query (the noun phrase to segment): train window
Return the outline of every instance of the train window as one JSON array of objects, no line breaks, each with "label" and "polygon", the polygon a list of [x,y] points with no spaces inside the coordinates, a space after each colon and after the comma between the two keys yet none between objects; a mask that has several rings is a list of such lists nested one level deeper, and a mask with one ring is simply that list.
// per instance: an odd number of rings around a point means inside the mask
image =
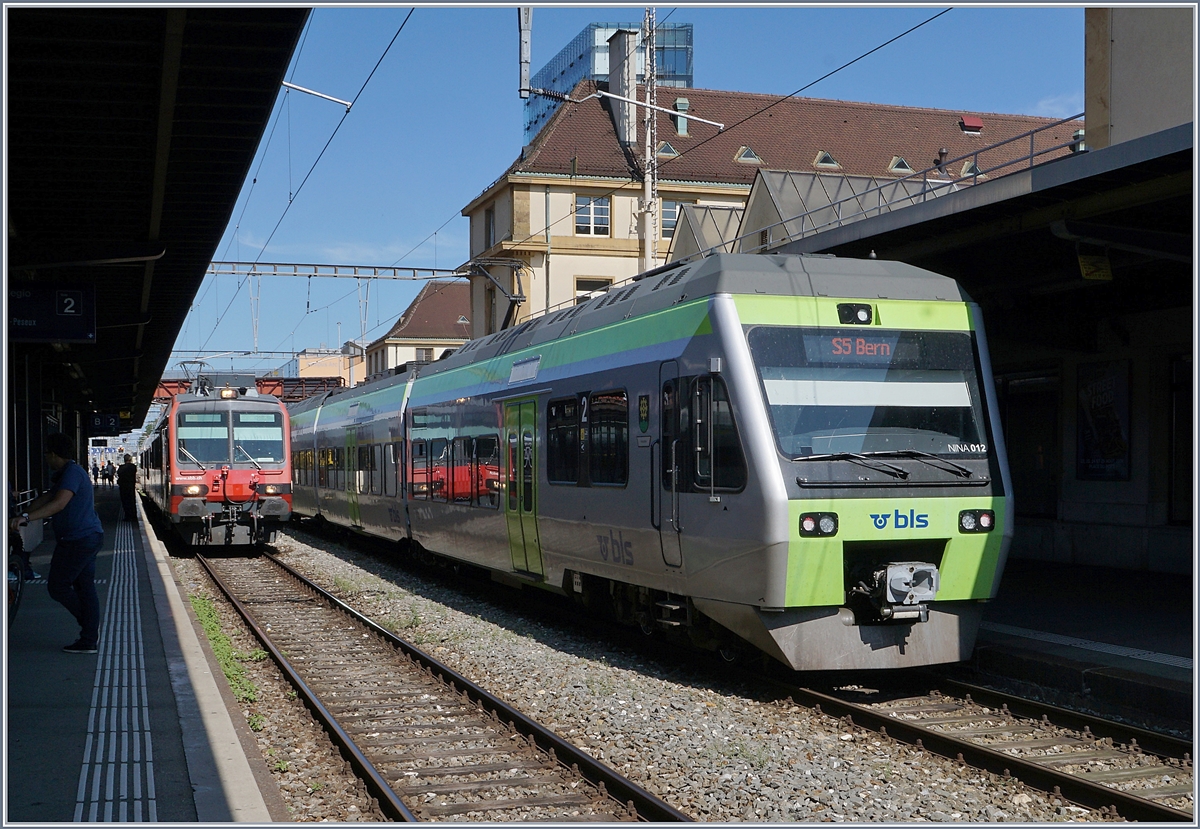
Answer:
[{"label": "train window", "polygon": [[230,459],[229,434],[227,412],[181,412],[178,416],[178,446],[180,450],[179,462],[183,465],[228,463]]},{"label": "train window", "polygon": [[695,447],[694,482],[697,489],[741,489],[746,484],[746,468],[736,429],[726,386],[719,377],[709,376],[693,380],[692,403],[696,416],[693,422],[692,440]]},{"label": "train window", "polygon": [[370,446],[357,446],[357,450],[351,454],[355,458],[354,473],[354,481],[352,489],[359,494],[369,494]]},{"label": "train window", "polygon": [[411,461],[410,492],[412,498],[424,500],[429,498],[429,487],[427,447],[426,440],[413,440],[411,451]]},{"label": "train window", "polygon": [[450,460],[450,466],[451,474],[448,478],[447,487],[447,498],[452,501],[462,503],[469,503],[471,499],[471,466],[473,446],[473,439],[468,437],[453,439],[452,444],[452,456]]},{"label": "train window", "polygon": [[348,488],[349,480],[346,470],[349,459],[346,452],[343,448],[333,448],[334,458],[334,469],[335,475],[334,488],[340,490],[344,490]]},{"label": "train window", "polygon": [[284,458],[283,416],[281,412],[245,412],[233,411],[234,462],[281,463]]},{"label": "train window", "polygon": [[482,507],[494,509],[499,506],[499,440],[495,435],[474,438],[472,469],[472,504]]},{"label": "train window", "polygon": [[328,486],[328,465],[327,450],[320,448],[317,452],[316,462],[317,468],[317,486],[324,488]]},{"label": "train window", "polygon": [[625,390],[609,392],[595,393],[590,396],[588,419],[589,478],[592,484],[609,485],[625,485],[628,481],[629,454],[628,449],[628,400]]},{"label": "train window", "polygon": [[575,397],[548,401],[547,407],[547,475],[550,482],[577,485],[579,481],[579,403]]},{"label": "train window", "polygon": [[397,491],[396,482],[397,484],[396,444],[389,443],[382,446],[383,454],[382,482],[384,496],[395,496]]},{"label": "train window", "polygon": [[444,438],[438,438],[430,441],[429,445],[430,491],[430,499],[443,501],[447,500],[448,492],[448,483],[449,441]]},{"label": "train window", "polygon": [[508,434],[508,450],[509,456],[508,461],[507,480],[508,508],[509,512],[516,512],[518,508],[517,475],[518,453],[518,438],[516,432]]},{"label": "train window", "polygon": [[371,452],[371,493],[377,495],[382,494],[383,482],[383,460],[382,456],[383,444],[372,444],[370,448]]}]

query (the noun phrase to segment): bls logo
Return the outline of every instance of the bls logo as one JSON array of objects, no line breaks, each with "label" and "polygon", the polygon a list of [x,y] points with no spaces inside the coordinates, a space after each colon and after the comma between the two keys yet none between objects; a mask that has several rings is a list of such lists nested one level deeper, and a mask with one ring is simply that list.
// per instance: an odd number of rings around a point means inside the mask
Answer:
[{"label": "bls logo", "polygon": [[893,520],[894,529],[924,528],[928,527],[928,514],[916,514],[915,510],[911,510],[906,514],[896,509],[893,514],[870,514],[869,516],[872,520],[876,529],[882,530],[887,528],[889,519]]}]

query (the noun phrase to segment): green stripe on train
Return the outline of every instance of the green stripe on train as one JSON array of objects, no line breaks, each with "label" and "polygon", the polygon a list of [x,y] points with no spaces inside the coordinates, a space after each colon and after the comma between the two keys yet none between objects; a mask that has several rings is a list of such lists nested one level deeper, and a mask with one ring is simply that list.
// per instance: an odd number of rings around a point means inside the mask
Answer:
[{"label": "green stripe on train", "polygon": [[[773,295],[734,295],[734,300],[742,325],[753,325],[841,327],[836,305],[852,300],[830,297],[788,297]],[[967,305],[958,301],[855,299],[854,302],[865,302],[875,309],[872,327],[908,330],[935,330],[962,331],[973,330]]]},{"label": "green stripe on train", "polygon": [[[791,500],[789,504],[790,538],[786,593],[787,607],[844,604],[843,547],[844,542],[878,542],[920,540],[945,540],[945,546],[939,567],[940,583],[937,600],[944,601],[990,598],[1001,548],[1004,522],[1005,500],[996,496],[971,497]],[[810,512],[832,512],[838,515],[838,533],[830,537],[800,537],[799,516]],[[996,528],[990,533],[961,533],[958,528],[958,514],[963,509],[993,509],[996,515]]]},{"label": "green stripe on train", "polygon": [[635,349],[712,333],[712,327],[708,312],[710,297],[704,297],[694,301],[583,332],[562,339],[552,340],[481,362],[471,364],[416,380],[413,396],[444,395],[482,383],[506,384],[513,363],[531,356],[540,356],[539,372],[597,358],[608,357]]}]

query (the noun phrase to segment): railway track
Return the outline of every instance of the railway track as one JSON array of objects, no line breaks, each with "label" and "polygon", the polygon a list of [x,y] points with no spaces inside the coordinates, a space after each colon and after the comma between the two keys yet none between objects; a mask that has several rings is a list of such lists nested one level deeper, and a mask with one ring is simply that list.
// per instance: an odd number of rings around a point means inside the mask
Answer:
[{"label": "railway track", "polygon": [[1158,822],[1194,822],[1194,781],[1190,742],[947,679],[935,680],[948,693],[934,689],[914,695],[886,695],[872,689],[850,686],[831,692],[789,687],[790,699],[854,724],[996,774],[1011,777],[1054,796],[1098,811],[1105,818]]},{"label": "railway track", "polygon": [[367,619],[269,554],[255,558],[196,558],[259,639],[369,789],[385,818],[407,821],[688,821],[686,816],[441,663]]}]

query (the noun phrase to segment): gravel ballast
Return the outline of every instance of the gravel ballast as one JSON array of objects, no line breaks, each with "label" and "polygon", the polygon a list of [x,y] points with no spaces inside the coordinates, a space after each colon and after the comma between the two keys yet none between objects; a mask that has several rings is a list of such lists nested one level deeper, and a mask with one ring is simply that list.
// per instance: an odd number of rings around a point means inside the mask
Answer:
[{"label": "gravel ballast", "polygon": [[[1045,822],[1095,819],[1093,814],[1026,787],[841,722],[795,704],[778,701],[714,670],[659,664],[615,643],[548,624],[398,566],[354,548],[289,529],[274,546],[280,558],[363,613],[473,680],[678,809],[699,820],[719,822]],[[262,718],[256,736],[294,820],[375,820],[372,805],[301,704],[291,698],[269,661],[247,663],[262,691],[258,704],[244,705],[238,716]],[[177,578],[187,591],[212,593],[194,560],[174,559]],[[234,647],[249,652],[258,646],[243,632]],[[240,629],[235,613],[226,609],[222,619]]]}]

